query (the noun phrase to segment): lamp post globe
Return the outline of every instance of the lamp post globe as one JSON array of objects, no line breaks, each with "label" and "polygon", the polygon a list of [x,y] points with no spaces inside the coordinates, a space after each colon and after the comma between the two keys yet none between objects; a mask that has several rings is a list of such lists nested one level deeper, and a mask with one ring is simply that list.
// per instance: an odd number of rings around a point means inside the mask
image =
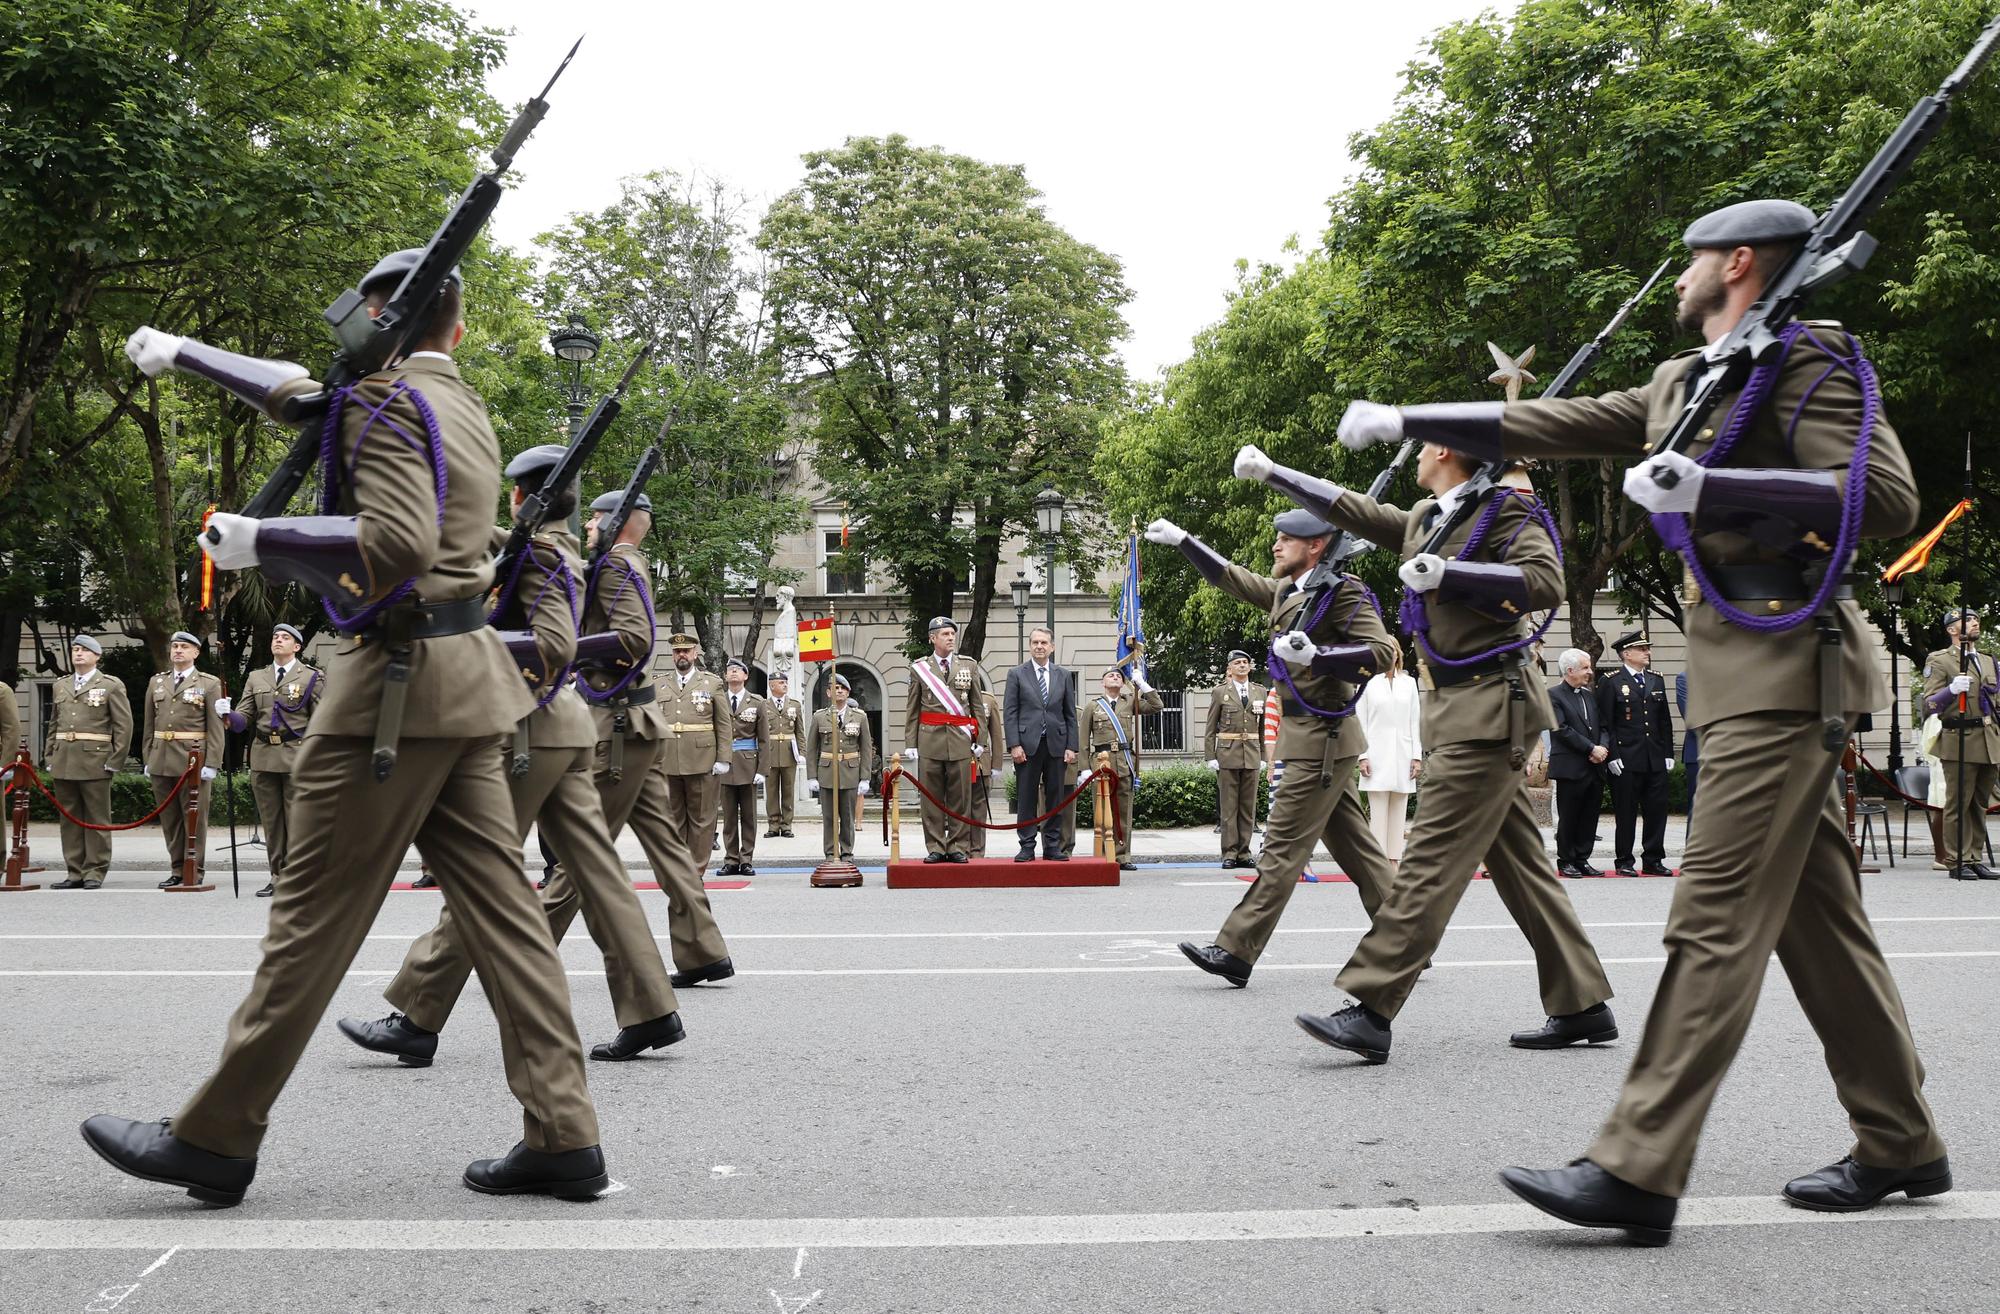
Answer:
[{"label": "lamp post globe", "polygon": [[1044,541],[1045,573],[1044,582],[1047,594],[1047,626],[1053,634],[1055,626],[1055,563],[1056,547],[1062,531],[1065,505],[1064,496],[1052,487],[1045,487],[1032,499],[1038,530]]},{"label": "lamp post globe", "polygon": [[580,316],[572,314],[566,324],[550,331],[550,344],[555,356],[571,366],[571,377],[567,389],[569,431],[572,439],[579,430],[585,411],[581,374],[583,366],[596,357],[601,345],[601,339],[586,327]]},{"label": "lamp post globe", "polygon": [[1022,569],[1018,567],[1010,586],[1014,608],[1017,616],[1017,663],[1025,661],[1025,616],[1033,584]]}]

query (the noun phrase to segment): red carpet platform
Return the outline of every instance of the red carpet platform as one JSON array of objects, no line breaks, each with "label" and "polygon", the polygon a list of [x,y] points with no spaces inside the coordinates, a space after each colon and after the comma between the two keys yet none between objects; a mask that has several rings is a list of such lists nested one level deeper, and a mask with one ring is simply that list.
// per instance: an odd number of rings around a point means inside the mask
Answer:
[{"label": "red carpet platform", "polygon": [[887,887],[899,889],[1119,886],[1120,871],[1115,861],[1077,856],[1065,862],[1034,861],[1018,863],[1010,859],[976,858],[964,864],[943,863],[929,864],[921,860],[892,862],[887,865]]}]

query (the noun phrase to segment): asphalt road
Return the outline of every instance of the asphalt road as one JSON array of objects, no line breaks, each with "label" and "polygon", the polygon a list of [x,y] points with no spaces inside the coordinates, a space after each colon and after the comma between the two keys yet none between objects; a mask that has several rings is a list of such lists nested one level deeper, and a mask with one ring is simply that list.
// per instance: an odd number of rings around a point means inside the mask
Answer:
[{"label": "asphalt road", "polygon": [[[1846,1219],[1804,1214],[1776,1201],[1782,1182],[1843,1155],[1850,1141],[1813,1038],[1774,963],[1753,1029],[1716,1107],[1674,1245],[1652,1252],[1546,1223],[1498,1185],[1499,1166],[1559,1163],[1581,1152],[1613,1099],[1658,976],[1670,880],[1575,882],[1568,887],[1609,969],[1627,1041],[1592,1051],[1511,1051],[1506,1032],[1540,1021],[1531,958],[1489,885],[1477,881],[1398,1026],[1392,1063],[1366,1068],[1298,1032],[1292,1014],[1345,1003],[1330,981],[1364,925],[1351,885],[1303,885],[1249,989],[1234,992],[1183,963],[1174,941],[1209,938],[1243,885],[1210,869],[1143,872],[1116,890],[812,891],[800,871],[760,874],[748,890],[712,895],[740,973],[727,985],[682,992],[688,1041],[646,1061],[589,1070],[616,1191],[590,1204],[481,1197],[458,1184],[465,1162],[509,1146],[519,1131],[486,1001],[469,991],[431,1069],[411,1070],[353,1048],[331,1028],[340,1013],[380,1014],[380,987],[439,906],[433,893],[395,893],[277,1108],[249,1199],[216,1211],[102,1166],[76,1135],[87,1114],[170,1115],[211,1063],[255,961],[265,902],[131,892],[18,894],[0,904],[7,1168],[0,1179],[0,1310],[85,1312],[333,1310],[762,1311],[1795,1310],[2000,1309],[2000,1173],[1995,1163],[2000,1063],[1991,1003],[2000,984],[2000,887],[1908,871],[1866,878],[1869,904],[1905,995],[1958,1179],[1954,1194]],[[585,1043],[614,1030],[595,950],[579,931],[564,950]],[[645,895],[661,933],[665,900]]]}]

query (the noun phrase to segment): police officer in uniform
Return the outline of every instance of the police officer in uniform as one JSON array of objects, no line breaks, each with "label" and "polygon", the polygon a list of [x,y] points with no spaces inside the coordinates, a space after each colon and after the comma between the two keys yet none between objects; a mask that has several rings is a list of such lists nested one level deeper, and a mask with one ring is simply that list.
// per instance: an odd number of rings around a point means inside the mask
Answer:
[{"label": "police officer in uniform", "polygon": [[[972,816],[975,762],[991,759],[993,748],[983,741],[981,695],[989,688],[980,663],[954,652],[958,630],[955,620],[936,616],[927,627],[934,652],[912,661],[905,718],[906,760],[918,763],[918,779],[929,793],[959,815]],[[968,862],[970,853],[969,827],[948,817],[944,810],[923,797],[921,809],[926,846],[925,863]]]},{"label": "police officer in uniform", "polygon": [[[209,785],[222,761],[225,716],[229,709],[219,678],[193,668],[203,646],[199,638],[186,630],[174,632],[169,642],[170,669],[154,675],[148,685],[141,743],[156,805],[173,795],[194,749],[203,749],[204,757],[198,778],[186,787],[200,791],[198,824],[194,842],[197,878],[205,873]],[[168,853],[169,874],[159,888],[180,884],[182,864],[188,851],[186,796],[182,795],[162,811],[159,818]]]},{"label": "police officer in uniform", "polygon": [[[1674,764],[1675,749],[1668,696],[1663,678],[1650,671],[1651,644],[1642,632],[1622,635],[1612,646],[1624,664],[1597,684],[1599,743],[1610,752],[1605,768],[1610,773],[1615,819],[1615,870],[1623,877],[1672,875],[1665,863],[1665,838],[1668,804],[1668,775]],[[1643,819],[1641,865],[1635,868],[1633,846],[1635,823]]]},{"label": "police officer in uniform", "polygon": [[730,658],[725,667],[726,699],[733,727],[728,772],[719,777],[719,813],[725,860],[719,875],[752,875],[756,840],[757,789],[769,783],[760,766],[767,754],[774,727],[773,707],[768,700],[747,690],[748,665],[741,658]]},{"label": "police officer in uniform", "polygon": [[[813,773],[808,782],[809,793],[821,803],[824,859],[853,862],[858,797],[868,797],[877,766],[871,728],[867,716],[849,702],[850,686],[847,677],[836,674],[828,684],[830,705],[814,713],[804,753]],[[836,818],[838,826],[838,845],[836,849]]]},{"label": "police officer in uniform", "polygon": [[1115,841],[1120,870],[1137,870],[1131,854],[1133,798],[1141,778],[1138,771],[1139,716],[1159,713],[1165,704],[1142,675],[1135,676],[1136,690],[1127,690],[1123,669],[1115,666],[1106,669],[1101,678],[1101,695],[1086,698],[1082,709],[1080,741],[1091,765],[1078,774],[1080,783],[1087,783],[1095,776],[1100,755],[1107,755],[1116,784],[1118,822]]},{"label": "police officer in uniform", "polygon": [[1217,772],[1221,834],[1221,867],[1252,869],[1258,865],[1252,857],[1259,778],[1263,765],[1261,724],[1267,688],[1250,680],[1252,659],[1246,651],[1233,650],[1228,654],[1225,681],[1212,691],[1205,735],[1205,753],[1210,769]]},{"label": "police officer in uniform", "polygon": [[[103,648],[97,638],[80,633],[71,645],[72,677],[52,683],[52,715],[46,730],[41,770],[53,794],[68,813],[97,826],[111,823],[111,778],[131,750],[133,724],[130,706],[122,681],[98,668]],[[63,818],[61,828],[67,879],[51,884],[50,889],[99,889],[107,874],[112,848],[109,832],[85,829]]]},{"label": "police officer in uniform", "polygon": [[654,769],[665,783],[666,817],[687,853],[686,865],[676,874],[661,873],[663,886],[671,879],[675,889],[674,957],[678,969],[673,979],[677,988],[733,976],[733,965],[703,889],[702,877],[715,836],[719,779],[731,771],[734,728],[723,681],[696,666],[698,639],[681,632],[669,637],[674,669],[659,683],[662,747]]},{"label": "police officer in uniform", "polygon": [[249,734],[249,766],[252,787],[261,822],[267,858],[268,882],[255,896],[271,897],[289,859],[289,821],[294,763],[313,714],[325,692],[324,673],[300,659],[303,633],[289,622],[275,624],[270,642],[272,665],[253,669],[246,677],[240,698],[217,700],[229,730]]},{"label": "police officer in uniform", "polygon": [[[1773,952],[1814,1028],[1857,1141],[1842,1161],[1786,1184],[1784,1198],[1803,1209],[1866,1210],[1889,1194],[1926,1195],[1948,1190],[1952,1180],[1899,994],[1862,906],[1858,859],[1832,786],[1840,745],[1825,742],[1828,719],[1853,721],[1889,699],[1862,614],[1837,574],[1821,620],[1774,631],[1730,619],[1812,613],[1825,574],[1851,565],[1834,559],[1850,479],[1862,479],[1861,537],[1895,537],[1912,529],[1919,507],[1912,470],[1861,365],[1859,344],[1836,323],[1787,323],[1763,368],[1764,404],[1737,410],[1742,393],[1720,397],[1714,425],[1685,453],[1646,453],[1677,419],[1702,353],[1691,349],[1658,366],[1649,384],[1601,396],[1396,408],[1356,402],[1340,424],[1347,445],[1430,437],[1480,458],[1644,458],[1625,473],[1625,496],[1650,514],[1684,517],[1707,582],[1695,577],[1685,621],[1691,681],[1689,720],[1700,733],[1705,767],[1701,807],[1693,817],[1665,937],[1668,960],[1619,1102],[1582,1160],[1560,1169],[1506,1169],[1502,1180],[1525,1199],[1573,1224],[1620,1229],[1642,1244],[1666,1243],[1709,1106],[1747,1030]],[[1694,221],[1683,237],[1693,256],[1677,283],[1680,325],[1716,343],[1738,324],[1813,226],[1813,212],[1790,201],[1760,200],[1725,207]],[[1721,438],[1733,439],[1725,460],[1710,456]]]},{"label": "police officer in uniform", "polygon": [[802,743],[806,728],[801,703],[789,697],[789,676],[782,670],[769,677],[768,698],[772,708],[771,727],[761,765],[765,779],[766,837],[792,836],[798,772],[804,758]]},{"label": "police officer in uniform", "polygon": [[2000,873],[1984,861],[1987,851],[1985,811],[2000,773],[2000,676],[1994,658],[1977,650],[1980,622],[1977,613],[1952,611],[1944,628],[1950,645],[1928,655],[1923,672],[1923,693],[1926,712],[1940,717],[1942,728],[1935,751],[1943,766],[1945,804],[1940,827],[1944,847],[1940,857],[1951,879],[2000,879]]}]

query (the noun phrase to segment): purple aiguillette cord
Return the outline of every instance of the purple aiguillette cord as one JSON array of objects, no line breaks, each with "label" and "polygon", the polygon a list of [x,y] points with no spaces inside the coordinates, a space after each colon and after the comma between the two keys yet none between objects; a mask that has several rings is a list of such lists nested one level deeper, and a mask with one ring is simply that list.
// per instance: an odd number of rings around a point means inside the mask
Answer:
[{"label": "purple aiguillette cord", "polygon": [[[1292,700],[1307,714],[1324,719],[1337,719],[1352,715],[1365,685],[1357,684],[1354,696],[1340,709],[1331,711],[1314,706],[1300,695],[1290,673],[1289,665],[1273,651],[1267,651],[1266,670],[1273,680],[1281,684],[1290,692]],[[1322,621],[1338,587],[1327,589],[1313,614],[1300,629],[1308,632]],[[1349,574],[1342,576],[1361,588],[1365,600],[1380,617],[1382,609],[1377,597],[1359,577]],[[1349,620],[1362,604],[1358,603],[1349,615]]]},{"label": "purple aiguillette cord", "polygon": [[1781,349],[1775,362],[1757,368],[1743,387],[1723,434],[1695,462],[1705,468],[1719,465],[1738,442],[1766,398],[1799,335],[1804,334],[1835,362],[1807,389],[1786,428],[1788,442],[1816,388],[1839,367],[1855,375],[1862,394],[1862,418],[1844,489],[1840,527],[1830,566],[1813,597],[1804,607],[1778,615],[1756,615],[1739,608],[1721,596],[1694,547],[1690,519],[1686,513],[1657,513],[1650,516],[1653,527],[1665,545],[1678,553],[1696,580],[1702,596],[1725,622],[1753,632],[1776,633],[1799,627],[1829,603],[1840,584],[1841,566],[1850,558],[1858,543],[1866,495],[1866,473],[1873,433],[1880,411],[1879,383],[1873,368],[1852,336],[1853,354],[1845,357],[1832,350],[1802,323],[1794,321],[1780,334]]},{"label": "purple aiguillette cord", "polygon": [[[1429,641],[1429,623],[1425,595],[1406,587],[1399,612],[1399,625],[1414,636],[1427,662],[1448,667],[1465,667],[1490,661],[1534,645],[1548,632],[1560,609],[1552,608],[1542,622],[1523,638],[1462,658],[1454,659],[1439,654]],[[1455,555],[1456,560],[1469,560],[1491,528],[1505,497],[1527,497],[1532,503],[1531,512],[1548,533],[1560,564],[1563,558],[1560,536],[1544,501],[1511,488],[1498,487],[1465,542]],[[1502,559],[1529,521],[1525,519],[1502,549]]]},{"label": "purple aiguillette cord", "polygon": [[[618,592],[604,610],[607,617],[626,588],[636,585],[648,619],[649,635],[646,658],[636,661],[619,680],[603,691],[595,691],[586,680],[577,680],[578,691],[586,700],[597,703],[608,702],[634,683],[644,671],[657,641],[657,619],[648,591],[630,564],[619,561],[621,580]],[[589,589],[594,596],[598,588],[602,572],[616,558],[608,549],[599,559],[592,571]]]},{"label": "purple aiguillette cord", "polygon": [[[534,556],[532,540],[517,559],[514,568],[485,619],[488,626],[494,626],[517,594],[520,578],[531,559],[543,576],[542,586],[523,610],[524,619],[530,623],[550,592],[559,582],[568,604],[573,631],[581,626],[581,604],[568,563],[558,554],[556,568],[551,569]],[[536,711],[546,708],[560,693],[575,668],[572,662],[552,676],[536,703]]]},{"label": "purple aiguillette cord", "polygon": [[[349,478],[358,464],[363,445],[379,422],[413,449],[427,450],[433,469],[437,525],[443,528],[448,487],[448,478],[440,428],[431,406],[421,392],[400,379],[378,406],[371,407],[347,467]],[[340,422],[354,389],[352,385],[335,390],[323,425],[321,439],[322,482],[320,504],[321,514],[335,514],[341,485],[338,452]],[[414,594],[415,576],[403,581],[385,597],[351,615],[343,614],[330,597],[322,597],[321,606],[330,623],[345,635],[368,628],[388,608]],[[422,445],[384,412],[398,396],[408,396],[423,423],[426,442]]]}]

